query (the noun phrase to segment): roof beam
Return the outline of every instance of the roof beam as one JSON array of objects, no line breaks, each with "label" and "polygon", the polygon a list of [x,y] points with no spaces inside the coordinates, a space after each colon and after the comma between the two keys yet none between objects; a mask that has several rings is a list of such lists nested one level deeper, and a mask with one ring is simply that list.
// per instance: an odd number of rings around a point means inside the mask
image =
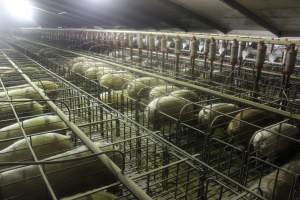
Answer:
[{"label": "roof beam", "polygon": [[[34,3],[39,5],[39,7],[44,8],[44,7],[53,9],[58,10],[64,11],[67,13],[60,16],[69,19],[70,17],[77,20],[82,21],[85,23],[90,24],[91,21],[89,17],[90,16],[84,15],[84,13],[77,12],[73,7],[68,5],[62,4],[58,2],[54,1],[41,0]],[[113,24],[106,20],[98,19],[97,22],[101,23],[102,26],[113,26],[111,25]],[[95,24],[98,25],[100,24]]]},{"label": "roof beam", "polygon": [[[122,26],[131,27],[136,26],[137,28],[141,28],[134,23],[134,21],[128,19],[123,17],[119,17],[119,16],[115,14],[115,11],[107,10],[103,9],[102,11],[97,13],[97,15],[96,16],[95,11],[88,12],[90,11],[86,10],[85,11],[86,7],[82,7],[79,1],[76,3],[72,1],[72,3],[71,3],[67,1],[63,4],[65,5],[71,9],[73,10],[73,12],[79,15],[85,16],[94,21],[94,22],[98,22],[102,24],[100,25],[103,25],[103,23],[109,23],[113,25],[111,26]],[[94,24],[97,25],[99,24]]]},{"label": "roof beam", "polygon": [[140,15],[143,15],[148,16],[153,19],[155,23],[163,22],[167,24],[168,25],[173,26],[186,32],[190,31],[189,30],[187,25],[174,19],[171,15],[170,17],[167,13],[162,13],[158,12],[154,9],[151,8],[152,1],[151,3],[151,1],[143,0],[145,1],[137,0],[139,1],[133,0],[129,0],[130,4],[131,7],[134,8],[135,12],[140,13]]},{"label": "roof beam", "polygon": [[[142,23],[138,24],[137,25],[133,19],[132,20],[112,14],[117,12],[115,11],[108,11],[104,10],[98,13],[96,14],[98,15],[93,14],[94,11],[90,12],[85,11],[85,8],[79,9],[80,8],[80,4],[71,4],[67,2],[64,4],[55,1],[39,0],[44,3],[40,3],[45,7],[46,6],[51,6],[53,10],[54,9],[58,9],[62,11],[66,11],[66,14],[60,16],[67,16],[73,18],[79,18],[79,22],[80,22],[84,21],[85,25],[87,24],[91,26],[112,27],[117,26],[121,26],[139,28],[146,28],[144,24]],[[76,23],[79,24],[83,25],[82,23]]]},{"label": "roof beam", "polygon": [[72,24],[80,24],[77,22],[82,21],[86,24],[90,24],[90,22],[86,20],[84,19],[86,18],[81,18],[75,15],[68,13],[61,15],[54,12],[49,11],[47,6],[46,9],[44,9],[40,7],[35,7],[39,12],[39,16],[36,21],[37,21],[39,25],[44,26],[48,26],[50,25],[56,27],[60,26],[64,26],[69,23],[66,22],[68,22]]},{"label": "roof beam", "polygon": [[282,31],[281,37],[298,37],[300,35],[300,31],[284,31],[283,33]]},{"label": "roof beam", "polygon": [[227,33],[228,31],[228,29],[224,27],[224,26],[201,15],[177,3],[173,2],[170,0],[163,0],[161,2],[168,6],[173,8],[179,11],[187,16],[197,20],[219,31],[223,33]]},{"label": "roof beam", "polygon": [[[90,13],[75,9],[80,6],[76,4],[72,4],[72,5],[67,2],[64,4],[55,1],[39,0],[42,2],[38,2],[41,7],[50,6],[53,8],[58,9],[63,11],[67,11],[67,14],[63,15],[64,17],[73,15],[71,16],[82,19],[78,21],[82,21],[85,20],[85,23],[91,24],[93,22],[99,22],[92,25],[99,25],[102,27],[112,27],[116,25],[124,25],[128,27],[137,28],[152,28],[159,29],[157,22],[164,22],[169,25],[180,29],[184,31],[188,31],[188,26],[185,24],[172,19],[164,13],[158,13],[153,10],[149,10],[145,5],[143,1],[127,0],[125,4],[116,4],[113,8],[117,10],[110,11],[106,10],[101,10],[97,16],[92,16]],[[113,14],[118,13],[122,14],[128,17],[121,17],[118,15]],[[124,5],[130,8],[130,11],[124,10]]]},{"label": "roof beam", "polygon": [[224,3],[234,9],[238,11],[245,16],[249,18],[267,30],[279,37],[281,36],[281,31],[274,26],[268,22],[251,11],[247,8],[242,5],[235,0],[218,0]]}]

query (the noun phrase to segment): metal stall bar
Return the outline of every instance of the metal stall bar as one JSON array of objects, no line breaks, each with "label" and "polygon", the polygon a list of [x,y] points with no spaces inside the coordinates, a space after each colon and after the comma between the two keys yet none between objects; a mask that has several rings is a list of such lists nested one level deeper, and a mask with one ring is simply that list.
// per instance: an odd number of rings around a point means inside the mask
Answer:
[{"label": "metal stall bar", "polygon": [[138,69],[126,66],[113,62],[105,60],[84,54],[60,48],[55,47],[45,44],[37,42],[33,42],[26,39],[25,40],[31,43],[35,43],[39,44],[43,46],[49,47],[62,51],[75,54],[76,55],[96,60],[118,67],[141,74],[157,78],[172,83],[176,85],[179,85],[204,92],[213,95],[227,99],[237,102],[241,103],[271,112],[287,117],[298,120],[300,120],[300,115],[298,114],[294,114],[280,109],[274,108],[270,106],[261,104],[250,100],[244,99],[231,95],[227,94],[200,86],[189,83],[164,76],[155,74],[150,72],[148,72]]},{"label": "metal stall bar", "polygon": [[[156,134],[151,134],[152,137],[165,144],[176,152],[180,152],[185,157],[190,157],[191,159],[191,161],[195,161],[197,165],[199,164],[200,167],[204,166],[204,169],[205,167],[210,165],[205,164],[203,165],[202,163],[203,161],[196,159],[194,155],[189,154],[185,151],[166,140],[164,139],[160,136]],[[209,167],[209,170],[211,170],[214,172],[215,172],[223,178],[228,181],[231,182],[232,179],[229,178],[223,174],[223,173],[216,170],[211,167]],[[234,184],[238,184],[237,186],[256,196],[257,196],[255,193],[250,190],[246,190],[248,189],[237,182],[235,181],[234,180]],[[31,59],[34,62],[46,71],[54,75],[55,77],[60,78],[60,77],[39,64],[35,61]],[[86,93],[86,92],[83,91],[83,93],[92,98],[94,98]],[[123,117],[129,120],[127,121],[131,121],[130,119],[126,118],[126,116]],[[81,89],[74,86],[76,89],[81,90]],[[132,123],[136,123],[135,124],[137,123],[133,121]],[[122,115],[121,113],[120,115]],[[198,163],[199,162],[201,163]]]},{"label": "metal stall bar", "polygon": [[[27,135],[20,120],[16,111],[12,103],[13,102],[11,102],[9,103],[15,117],[20,128],[27,145],[32,155],[35,162],[38,162],[39,160],[32,147],[31,144],[30,140]],[[39,170],[41,174],[43,180],[52,198],[52,199],[56,200],[59,198],[57,198],[53,189],[43,169],[42,165],[38,165]],[[0,83],[5,93],[7,100],[9,101],[13,101],[12,100],[8,94],[8,92],[4,85],[4,84],[1,78],[0,79]],[[7,60],[11,61],[10,60],[5,53],[1,50],[1,52]],[[20,73],[22,73],[21,71]]]},{"label": "metal stall bar", "polygon": [[[26,74],[24,74],[20,68],[5,54],[4,54],[7,59],[11,64],[22,76],[30,86],[34,88],[47,103],[52,109],[70,128],[82,141],[92,152],[98,154],[102,153],[102,151],[86,136],[84,132],[80,129],[72,122],[70,122],[67,116],[45,95],[41,92],[40,92],[38,88],[31,80]],[[130,190],[138,199],[149,200],[153,199],[145,193],[142,189],[133,182],[130,178],[123,174],[122,170],[110,159],[105,155],[99,155],[98,157],[103,164]]]}]

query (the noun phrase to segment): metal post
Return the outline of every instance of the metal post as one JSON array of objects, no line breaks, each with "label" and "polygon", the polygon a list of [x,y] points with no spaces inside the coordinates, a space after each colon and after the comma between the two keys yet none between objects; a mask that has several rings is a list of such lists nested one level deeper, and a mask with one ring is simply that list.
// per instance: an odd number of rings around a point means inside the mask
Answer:
[{"label": "metal post", "polygon": [[243,50],[244,50],[246,46],[246,42],[242,41],[240,43],[239,41],[238,54],[238,58],[239,64],[238,73],[240,76],[240,71],[242,66],[243,58],[243,54],[242,56]]},{"label": "metal post", "polygon": [[[141,143],[141,139],[139,138],[137,138],[136,145],[137,150],[136,153],[137,161],[136,165],[137,163],[137,168],[140,169],[142,162],[142,158],[141,154],[142,156],[141,145],[142,147]],[[141,100],[138,98],[135,102],[135,119],[137,123],[140,123],[140,110]],[[136,136],[140,136],[141,135],[140,131],[140,127],[138,126],[136,126]]]},{"label": "metal post", "polygon": [[166,42],[166,38],[167,37],[163,36],[161,38],[161,45],[162,59],[162,71],[164,71],[165,65],[165,54],[167,50]]},{"label": "metal post", "polygon": [[144,45],[143,41],[143,37],[140,33],[138,36],[138,49],[139,63],[143,62],[142,61],[142,52]]},{"label": "metal post", "polygon": [[149,43],[150,58],[150,63],[151,67],[153,63],[153,52],[155,49],[155,44],[154,37],[151,33],[148,37]]},{"label": "metal post", "polygon": [[213,63],[216,58],[216,42],[214,38],[212,38],[209,46],[209,53],[208,58],[210,61],[210,78],[212,81],[213,75],[214,67]]},{"label": "metal post", "polygon": [[175,69],[176,75],[179,71],[179,62],[181,50],[182,41],[180,37],[178,36],[176,36],[175,45],[175,52],[176,58]]},{"label": "metal post", "polygon": [[230,80],[231,84],[235,83],[233,82],[234,78],[234,70],[236,65],[238,61],[238,42],[237,40],[233,40],[233,43],[231,47],[231,50],[230,63],[232,67],[231,71]]},{"label": "metal post", "polygon": [[204,68],[206,71],[207,67],[207,59],[209,51],[209,49],[210,39],[206,39],[204,45]]},{"label": "metal post", "polygon": [[126,51],[126,47],[128,44],[128,35],[125,33],[123,36],[122,41],[121,39],[122,43],[121,41],[122,51],[122,60],[126,59],[125,58]]},{"label": "metal post", "polygon": [[259,42],[258,45],[257,54],[255,66],[257,70],[256,73],[255,83],[254,88],[254,95],[252,96],[256,97],[258,92],[259,92],[259,82],[261,75],[261,73],[265,59],[266,54],[266,50],[267,48],[263,41]]},{"label": "metal post", "polygon": [[129,38],[128,43],[128,45],[130,49],[130,59],[132,62],[133,56],[133,36],[134,35],[130,34],[128,40]]},{"label": "metal post", "polygon": [[226,47],[227,45],[225,40],[222,40],[221,42],[221,46],[220,50],[221,48],[220,55],[220,72],[224,71],[223,70],[223,64],[226,53]]},{"label": "metal post", "polygon": [[196,37],[193,37],[190,42],[190,53],[191,69],[191,73],[193,77],[195,74],[194,75],[195,71],[195,60],[197,53],[197,41]]}]

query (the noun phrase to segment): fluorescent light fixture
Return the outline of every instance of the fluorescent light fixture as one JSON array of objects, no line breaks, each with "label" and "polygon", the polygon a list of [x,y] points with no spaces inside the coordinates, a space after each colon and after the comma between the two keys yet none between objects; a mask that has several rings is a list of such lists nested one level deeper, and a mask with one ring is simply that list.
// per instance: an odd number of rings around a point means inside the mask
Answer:
[{"label": "fluorescent light fixture", "polygon": [[67,12],[63,11],[56,14],[58,15],[62,15],[67,14]]},{"label": "fluorescent light fixture", "polygon": [[32,21],[33,12],[33,8],[29,0],[2,0],[4,1],[4,5],[8,13],[9,14],[18,20],[23,21]]}]

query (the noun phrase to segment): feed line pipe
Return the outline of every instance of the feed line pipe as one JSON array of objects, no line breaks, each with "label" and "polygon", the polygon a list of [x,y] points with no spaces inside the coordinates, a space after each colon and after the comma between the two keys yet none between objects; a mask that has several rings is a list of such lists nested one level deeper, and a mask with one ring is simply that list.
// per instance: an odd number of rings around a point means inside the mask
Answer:
[{"label": "feed line pipe", "polygon": [[68,117],[55,105],[53,101],[50,101],[50,100],[46,95],[42,93],[39,89],[31,80],[26,74],[24,74],[20,68],[5,54],[4,54],[7,59],[16,70],[18,72],[19,72],[29,85],[34,88],[39,95],[45,100],[47,100],[47,103],[51,108],[68,126],[75,133],[77,137],[81,139],[82,141],[87,147],[89,149],[94,153],[96,154],[100,154],[99,156],[98,157],[101,162],[105,165],[110,172],[114,174],[115,177],[131,191],[136,198],[143,200],[151,200],[153,199],[144,192],[139,186],[128,177],[127,176],[123,174],[123,172],[111,159],[106,156],[108,155],[101,155],[103,151],[98,148],[82,130],[77,127],[74,123],[69,121]]}]

